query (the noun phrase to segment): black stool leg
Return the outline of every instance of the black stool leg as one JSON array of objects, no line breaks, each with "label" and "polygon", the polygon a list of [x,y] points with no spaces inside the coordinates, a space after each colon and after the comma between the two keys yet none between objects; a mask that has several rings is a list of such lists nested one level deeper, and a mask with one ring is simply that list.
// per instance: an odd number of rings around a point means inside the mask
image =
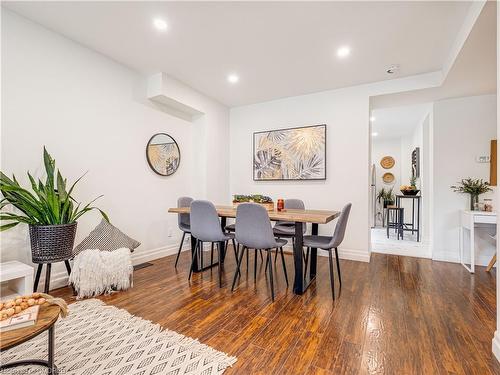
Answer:
[{"label": "black stool leg", "polygon": [[37,292],[39,282],[43,266],[43,264],[41,263],[39,263],[37,269],[34,284],[33,288],[33,292]]},{"label": "black stool leg", "polygon": [[389,238],[389,234],[390,218],[390,212],[387,208],[386,216],[387,222],[387,229],[386,227],[387,233],[387,238]]},{"label": "black stool leg", "polygon": [[45,282],[44,293],[48,294],[49,292],[50,285],[51,267],[51,263],[47,263],[46,275]]}]

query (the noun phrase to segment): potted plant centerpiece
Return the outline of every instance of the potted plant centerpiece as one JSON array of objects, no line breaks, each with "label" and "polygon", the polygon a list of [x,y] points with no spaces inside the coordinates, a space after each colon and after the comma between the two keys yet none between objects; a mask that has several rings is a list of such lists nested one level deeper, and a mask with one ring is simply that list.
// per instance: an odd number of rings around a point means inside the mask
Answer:
[{"label": "potted plant centerpiece", "polygon": [[247,202],[255,203],[259,204],[266,208],[268,211],[272,211],[274,208],[274,204],[272,198],[263,195],[257,194],[253,195],[234,195],[233,198],[233,206],[237,206],[242,203],[249,203]]},{"label": "potted plant centerpiece", "polygon": [[[28,171],[28,177],[31,184],[31,191],[21,186],[15,176],[10,178],[0,171],[0,191],[4,197],[0,200],[0,231],[7,230],[21,223],[28,224],[30,236],[32,255],[32,262],[37,263],[53,263],[71,259],[78,219],[87,212],[96,209],[100,212],[105,219],[109,221],[107,215],[101,210],[91,205],[98,197],[82,207],[72,196],[74,188],[83,176],[79,178],[68,188],[67,180],[63,178],[59,170],[55,170],[55,161],[44,147],[43,158],[46,175],[45,183],[38,178],[38,182]],[[7,206],[12,206],[21,212],[6,211]]]},{"label": "potted plant centerpiece", "polygon": [[481,179],[476,179],[469,178],[465,179],[462,179],[458,185],[451,186],[454,192],[470,194],[470,210],[475,210],[477,205],[479,201],[479,195],[487,192],[492,190],[488,182],[486,182]]},{"label": "potted plant centerpiece", "polygon": [[395,204],[395,196],[393,193],[393,188],[387,189],[383,188],[378,192],[377,196],[377,200],[378,202],[383,204],[383,208],[387,208],[387,206],[390,206]]}]

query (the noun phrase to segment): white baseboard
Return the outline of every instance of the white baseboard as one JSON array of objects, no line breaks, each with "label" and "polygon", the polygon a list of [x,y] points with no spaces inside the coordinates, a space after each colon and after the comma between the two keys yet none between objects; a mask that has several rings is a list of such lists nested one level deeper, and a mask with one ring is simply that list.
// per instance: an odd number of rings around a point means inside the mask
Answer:
[{"label": "white baseboard", "polygon": [[[172,245],[154,249],[138,251],[132,253],[132,263],[135,265],[176,254],[178,250],[178,245]],[[370,262],[370,254],[367,252],[362,250],[346,249],[339,248],[339,257],[342,259],[365,262]],[[53,274],[51,278],[51,290],[63,287],[68,285],[68,276],[65,270],[60,272]],[[292,245],[284,246],[284,250],[291,253],[293,252]],[[183,247],[182,251],[190,250],[190,243],[186,242]],[[328,253],[323,250],[318,250],[318,255],[327,257]],[[42,276],[39,283],[39,289],[43,287],[44,283],[44,277]],[[204,251],[210,250],[210,244],[204,244]]]},{"label": "white baseboard", "polygon": [[492,343],[492,351],[497,360],[500,361],[500,335],[499,331],[495,331],[494,338],[493,336]]},{"label": "white baseboard", "polygon": [[[343,248],[339,248],[339,258],[342,259],[357,261],[366,262],[370,262],[370,253],[364,250],[348,249]],[[328,252],[324,250],[318,249],[318,255],[321,256],[328,257]],[[287,252],[292,253],[293,251],[292,245],[288,245],[284,247],[284,251]]]}]

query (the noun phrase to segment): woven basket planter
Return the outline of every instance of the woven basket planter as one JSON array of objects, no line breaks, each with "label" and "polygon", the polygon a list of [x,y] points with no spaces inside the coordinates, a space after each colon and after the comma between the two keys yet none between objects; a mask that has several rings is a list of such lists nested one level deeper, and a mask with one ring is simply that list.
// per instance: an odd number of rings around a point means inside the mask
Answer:
[{"label": "woven basket planter", "polygon": [[71,259],[76,232],[77,222],[69,224],[55,225],[29,225],[29,229],[32,253],[32,259],[33,263],[53,263]]}]

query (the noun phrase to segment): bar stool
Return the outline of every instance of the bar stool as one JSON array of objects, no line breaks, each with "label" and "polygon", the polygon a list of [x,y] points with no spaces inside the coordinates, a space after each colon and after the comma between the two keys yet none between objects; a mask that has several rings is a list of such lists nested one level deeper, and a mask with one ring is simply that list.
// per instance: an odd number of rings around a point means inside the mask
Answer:
[{"label": "bar stool", "polygon": [[397,235],[397,239],[403,239],[404,219],[404,208],[395,206],[387,206],[387,238],[389,238],[389,232],[390,228],[394,228]]}]

